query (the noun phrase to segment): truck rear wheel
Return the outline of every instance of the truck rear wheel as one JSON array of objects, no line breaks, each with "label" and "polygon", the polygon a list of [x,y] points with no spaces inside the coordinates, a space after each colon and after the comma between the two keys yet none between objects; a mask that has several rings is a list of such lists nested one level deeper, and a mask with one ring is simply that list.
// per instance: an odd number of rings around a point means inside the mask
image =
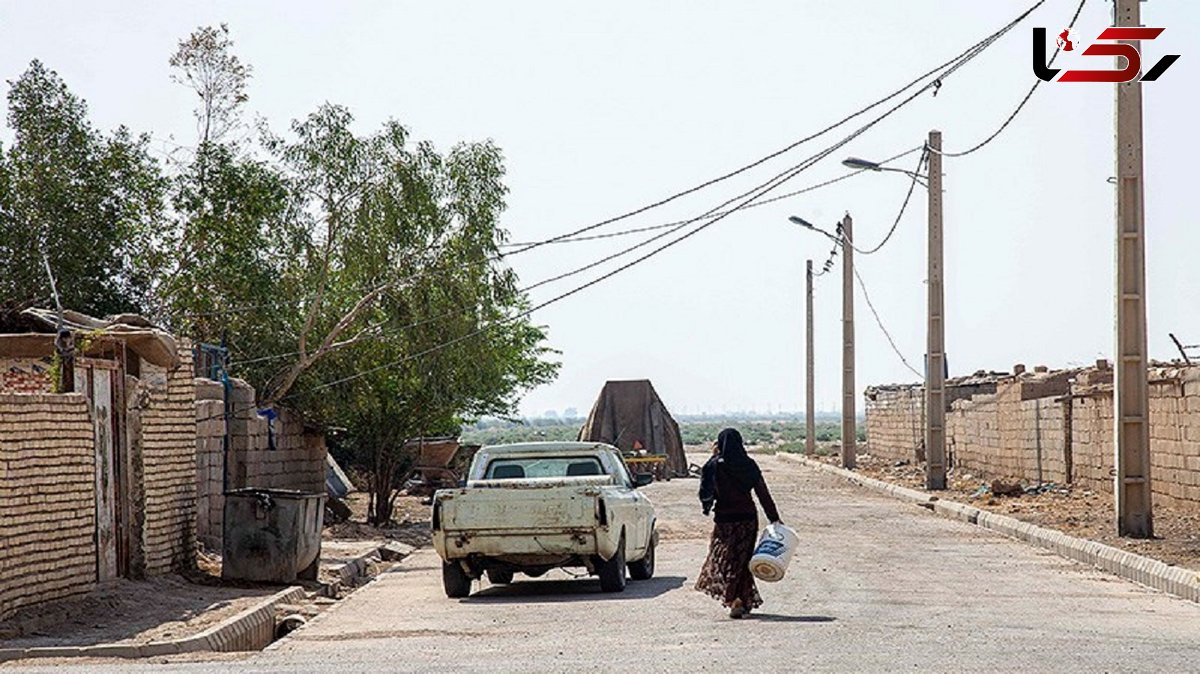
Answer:
[{"label": "truck rear wheel", "polygon": [[621,592],[625,589],[627,581],[626,572],[625,539],[622,533],[617,550],[609,560],[598,559],[596,566],[597,574],[599,578],[602,591],[607,592]]},{"label": "truck rear wheel", "polygon": [[464,598],[470,595],[473,579],[467,573],[459,562],[443,562],[442,574],[444,590],[448,598]]},{"label": "truck rear wheel", "polygon": [[653,577],[655,566],[655,560],[657,537],[657,532],[651,532],[650,541],[645,554],[642,559],[636,561],[629,564],[629,573],[631,578],[635,580],[647,580]]},{"label": "truck rear wheel", "polygon": [[504,585],[512,583],[514,577],[514,573],[512,570],[492,568],[494,569],[488,569],[486,573],[489,581],[493,584]]}]

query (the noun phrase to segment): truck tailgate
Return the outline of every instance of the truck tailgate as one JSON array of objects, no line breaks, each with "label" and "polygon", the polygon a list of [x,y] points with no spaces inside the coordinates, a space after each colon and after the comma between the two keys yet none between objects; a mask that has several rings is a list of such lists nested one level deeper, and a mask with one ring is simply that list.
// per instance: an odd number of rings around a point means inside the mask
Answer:
[{"label": "truck tailgate", "polygon": [[546,488],[494,488],[454,490],[441,496],[439,517],[441,528],[448,531],[515,530],[558,530],[594,527],[596,523],[596,497],[598,490],[592,487],[573,486]]}]

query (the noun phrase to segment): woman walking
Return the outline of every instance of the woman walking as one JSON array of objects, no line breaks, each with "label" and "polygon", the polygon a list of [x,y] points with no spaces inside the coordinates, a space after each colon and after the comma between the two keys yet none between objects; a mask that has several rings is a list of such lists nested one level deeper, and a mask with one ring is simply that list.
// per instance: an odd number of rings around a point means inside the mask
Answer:
[{"label": "woman walking", "polygon": [[757,541],[758,529],[757,509],[750,492],[755,494],[770,522],[780,522],[780,517],[757,464],[747,455],[740,432],[728,427],[718,434],[714,456],[703,467],[699,496],[706,516],[715,509],[715,522],[707,558],[694,588],[719,600],[729,609],[731,618],[741,619],[763,604],[748,566]]}]

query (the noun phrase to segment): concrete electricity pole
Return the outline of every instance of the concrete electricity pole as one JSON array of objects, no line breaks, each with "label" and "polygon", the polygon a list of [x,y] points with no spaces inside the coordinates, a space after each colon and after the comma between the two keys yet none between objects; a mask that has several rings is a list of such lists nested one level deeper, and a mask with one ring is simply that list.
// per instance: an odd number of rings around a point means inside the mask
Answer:
[{"label": "concrete electricity pole", "polygon": [[[1140,81],[1116,84],[1116,218],[1117,222],[1116,257],[1116,363],[1114,382],[1114,405],[1115,493],[1117,533],[1121,536],[1148,538],[1153,536],[1150,472],[1150,446],[1146,338],[1142,105]],[[1115,27],[1141,27],[1139,0],[1116,0]],[[1140,49],[1140,41],[1123,41]]]},{"label": "concrete electricity pole", "polygon": [[927,348],[925,382],[925,402],[927,423],[925,428],[926,488],[930,490],[946,489],[945,431],[945,364],[944,341],[943,262],[943,221],[941,131],[929,131],[928,142],[929,164],[928,179],[927,330]]},{"label": "concrete electricity pole", "polygon": [[814,368],[813,281],[812,260],[808,259],[806,265],[806,427],[805,450],[806,455],[813,456],[815,452]]},{"label": "concrete electricity pole", "polygon": [[854,337],[853,248],[852,219],[847,212],[842,223],[841,241],[843,257],[843,365],[841,444],[842,468],[854,468],[856,464],[856,410]]}]

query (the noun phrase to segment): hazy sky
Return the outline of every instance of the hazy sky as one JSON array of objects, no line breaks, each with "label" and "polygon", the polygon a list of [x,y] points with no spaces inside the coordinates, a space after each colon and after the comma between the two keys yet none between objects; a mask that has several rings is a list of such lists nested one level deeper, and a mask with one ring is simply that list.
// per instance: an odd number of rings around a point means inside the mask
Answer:
[{"label": "hazy sky", "polygon": [[[1032,0],[952,1],[606,2],[70,2],[1,0],[0,5],[0,78],[12,80],[39,57],[90,103],[92,121],[105,130],[120,124],[155,134],[159,149],[195,138],[191,95],[169,79],[168,57],[179,40],[200,24],[229,23],[238,53],[255,68],[249,108],[279,130],[327,100],[349,106],[364,133],[393,117],[444,149],[456,141],[492,138],[505,150],[511,194],[503,222],[516,241],[545,238],[616,215],[743,165],[825,126],[953,56],[1020,13]],[[803,409],[803,270],[806,257],[820,267],[830,242],[785,222],[792,213],[828,227],[849,210],[861,246],[873,246],[888,229],[908,186],[902,175],[867,173],[822,190],[732,216],[642,265],[536,314],[565,363],[558,381],[526,396],[525,413],[588,407],[606,378],[650,378],[671,409],[681,412]],[[1113,340],[1114,194],[1112,85],[1045,83],[1013,125],[985,150],[945,162],[946,344],[951,375],[1024,363],[1064,366],[1112,356]],[[1183,56],[1159,81],[1144,85],[1149,342],[1152,358],[1175,356],[1168,331],[1200,344],[1200,231],[1197,227],[1196,180],[1200,4],[1192,0],[1154,0],[1142,4],[1143,23],[1168,30],[1142,47],[1147,63],[1168,52]],[[948,152],[974,145],[1003,121],[1031,84],[1030,27],[1045,26],[1053,35],[1066,26],[1078,0],[1049,0],[1029,20],[945,83],[780,190],[785,192],[841,175],[844,155],[882,158],[919,145],[930,128],[942,129]],[[908,362],[920,370],[925,344],[925,192],[919,187],[895,237],[878,254],[856,261],[873,300]],[[837,407],[840,387],[840,273],[818,281],[816,335],[818,410]],[[803,146],[751,173],[611,228],[657,224],[703,212],[824,147],[833,135]],[[858,385],[915,380],[887,344],[858,293]],[[637,239],[546,246],[511,259],[523,280],[530,283],[602,257]],[[1111,1],[1089,0],[1075,32],[1087,43],[1110,21]],[[534,301],[546,300],[590,277],[585,274],[533,292]],[[1060,65],[1109,68],[1109,60],[1064,55]]]}]

